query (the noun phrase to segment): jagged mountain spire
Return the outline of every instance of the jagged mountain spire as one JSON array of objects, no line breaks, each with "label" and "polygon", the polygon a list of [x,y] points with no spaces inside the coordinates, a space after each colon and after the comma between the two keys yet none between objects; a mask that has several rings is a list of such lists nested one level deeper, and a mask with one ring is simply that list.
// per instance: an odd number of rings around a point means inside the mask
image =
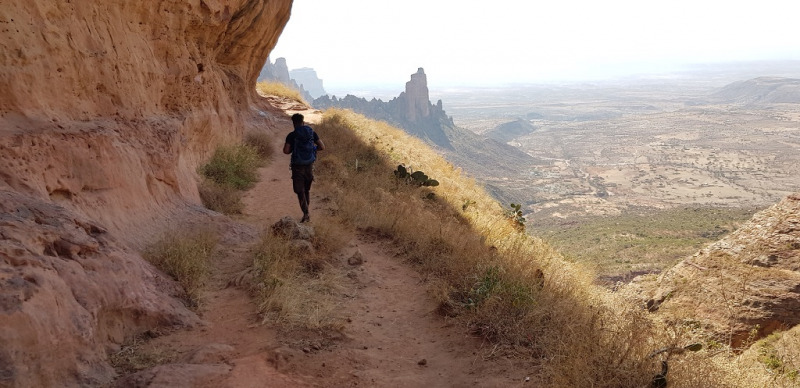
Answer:
[{"label": "jagged mountain spire", "polygon": [[401,108],[406,120],[413,123],[422,118],[426,118],[430,116],[430,109],[429,90],[427,84],[427,77],[422,66],[417,71],[417,72],[411,75],[411,79],[405,84],[405,92],[401,94],[398,98]]}]

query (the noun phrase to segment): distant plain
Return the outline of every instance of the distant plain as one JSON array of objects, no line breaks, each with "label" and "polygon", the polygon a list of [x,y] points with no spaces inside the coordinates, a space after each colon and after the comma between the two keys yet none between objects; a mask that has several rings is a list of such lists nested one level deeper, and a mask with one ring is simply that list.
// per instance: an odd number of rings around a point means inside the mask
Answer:
[{"label": "distant plain", "polygon": [[732,230],[757,211],[800,189],[800,103],[747,103],[719,95],[720,89],[737,78],[681,77],[565,85],[533,85],[485,89],[449,89],[433,97],[443,99],[445,109],[459,127],[487,136],[501,125],[518,120],[530,125],[529,132],[514,137],[508,142],[535,158],[535,163],[521,164],[517,175],[496,177],[481,171],[473,174],[491,190],[523,203],[529,232],[547,239],[562,249],[566,256],[591,265],[606,282],[625,280],[636,274],[658,272]]}]

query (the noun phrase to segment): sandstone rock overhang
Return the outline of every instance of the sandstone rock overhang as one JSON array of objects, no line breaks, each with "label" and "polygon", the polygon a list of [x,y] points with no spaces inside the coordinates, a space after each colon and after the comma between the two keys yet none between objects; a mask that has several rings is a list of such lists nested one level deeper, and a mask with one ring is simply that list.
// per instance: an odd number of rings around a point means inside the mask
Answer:
[{"label": "sandstone rock overhang", "polygon": [[197,191],[196,168],[220,144],[238,141],[248,127],[265,124],[264,109],[254,90],[256,78],[289,18],[292,0],[170,0],[156,2],[31,0],[4,4],[0,13],[0,179],[0,284],[0,386],[90,386],[107,384],[114,376],[105,352],[127,337],[160,325],[193,325],[198,318],[175,299],[176,285],[143,260],[135,250],[186,214],[202,214]]}]

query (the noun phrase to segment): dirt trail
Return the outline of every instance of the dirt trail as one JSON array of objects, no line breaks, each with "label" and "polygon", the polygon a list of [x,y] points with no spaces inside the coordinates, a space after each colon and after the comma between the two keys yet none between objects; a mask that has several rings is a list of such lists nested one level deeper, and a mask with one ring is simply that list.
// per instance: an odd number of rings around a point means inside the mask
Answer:
[{"label": "dirt trail", "polygon": [[[390,254],[391,249],[382,242],[368,236],[353,236],[347,247],[336,255],[340,270],[347,278],[345,289],[338,296],[340,313],[347,321],[340,333],[326,333],[277,330],[262,324],[253,300],[245,290],[227,285],[229,281],[252,263],[246,248],[255,241],[257,232],[287,215],[299,218],[300,210],[291,186],[288,158],[280,152],[285,133],[274,133],[275,155],[268,165],[260,170],[260,182],[244,196],[245,210],[241,220],[257,228],[250,238],[239,236],[239,244],[229,244],[214,266],[214,274],[208,285],[201,317],[209,323],[201,328],[169,334],[149,341],[145,346],[151,352],[166,349],[177,355],[175,363],[155,368],[120,381],[121,385],[160,387],[428,387],[511,387],[524,385],[525,370],[503,358],[483,359],[492,352],[481,340],[469,336],[465,328],[455,326],[436,312],[436,305],[426,292],[426,286],[414,271]],[[324,211],[321,195],[312,188],[312,227],[315,213]],[[365,261],[362,265],[350,266],[346,259],[359,250]]]},{"label": "dirt trail", "polygon": [[417,273],[387,253],[387,247],[379,241],[371,241],[368,236],[360,236],[342,256],[349,257],[352,251],[359,250],[365,260],[363,264],[350,270],[347,276],[355,280],[349,296],[340,306],[348,321],[343,330],[345,340],[318,351],[312,351],[296,360],[290,371],[310,371],[322,381],[321,386],[416,387],[506,387],[521,386],[525,376],[523,371],[514,367],[511,362],[497,360],[486,362],[483,357],[490,352],[479,339],[468,336],[465,328],[453,325],[436,312],[437,306],[429,296],[425,285]]}]

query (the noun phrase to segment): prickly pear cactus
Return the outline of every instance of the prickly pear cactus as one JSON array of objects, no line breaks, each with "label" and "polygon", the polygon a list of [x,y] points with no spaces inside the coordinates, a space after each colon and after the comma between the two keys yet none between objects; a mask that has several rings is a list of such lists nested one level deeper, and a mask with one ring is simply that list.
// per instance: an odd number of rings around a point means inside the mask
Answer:
[{"label": "prickly pear cactus", "polygon": [[426,186],[431,187],[440,185],[437,180],[431,179],[422,171],[414,171],[410,167],[408,168],[402,165],[398,165],[397,169],[393,173],[397,179],[403,180],[408,184],[412,184],[418,186]]}]

